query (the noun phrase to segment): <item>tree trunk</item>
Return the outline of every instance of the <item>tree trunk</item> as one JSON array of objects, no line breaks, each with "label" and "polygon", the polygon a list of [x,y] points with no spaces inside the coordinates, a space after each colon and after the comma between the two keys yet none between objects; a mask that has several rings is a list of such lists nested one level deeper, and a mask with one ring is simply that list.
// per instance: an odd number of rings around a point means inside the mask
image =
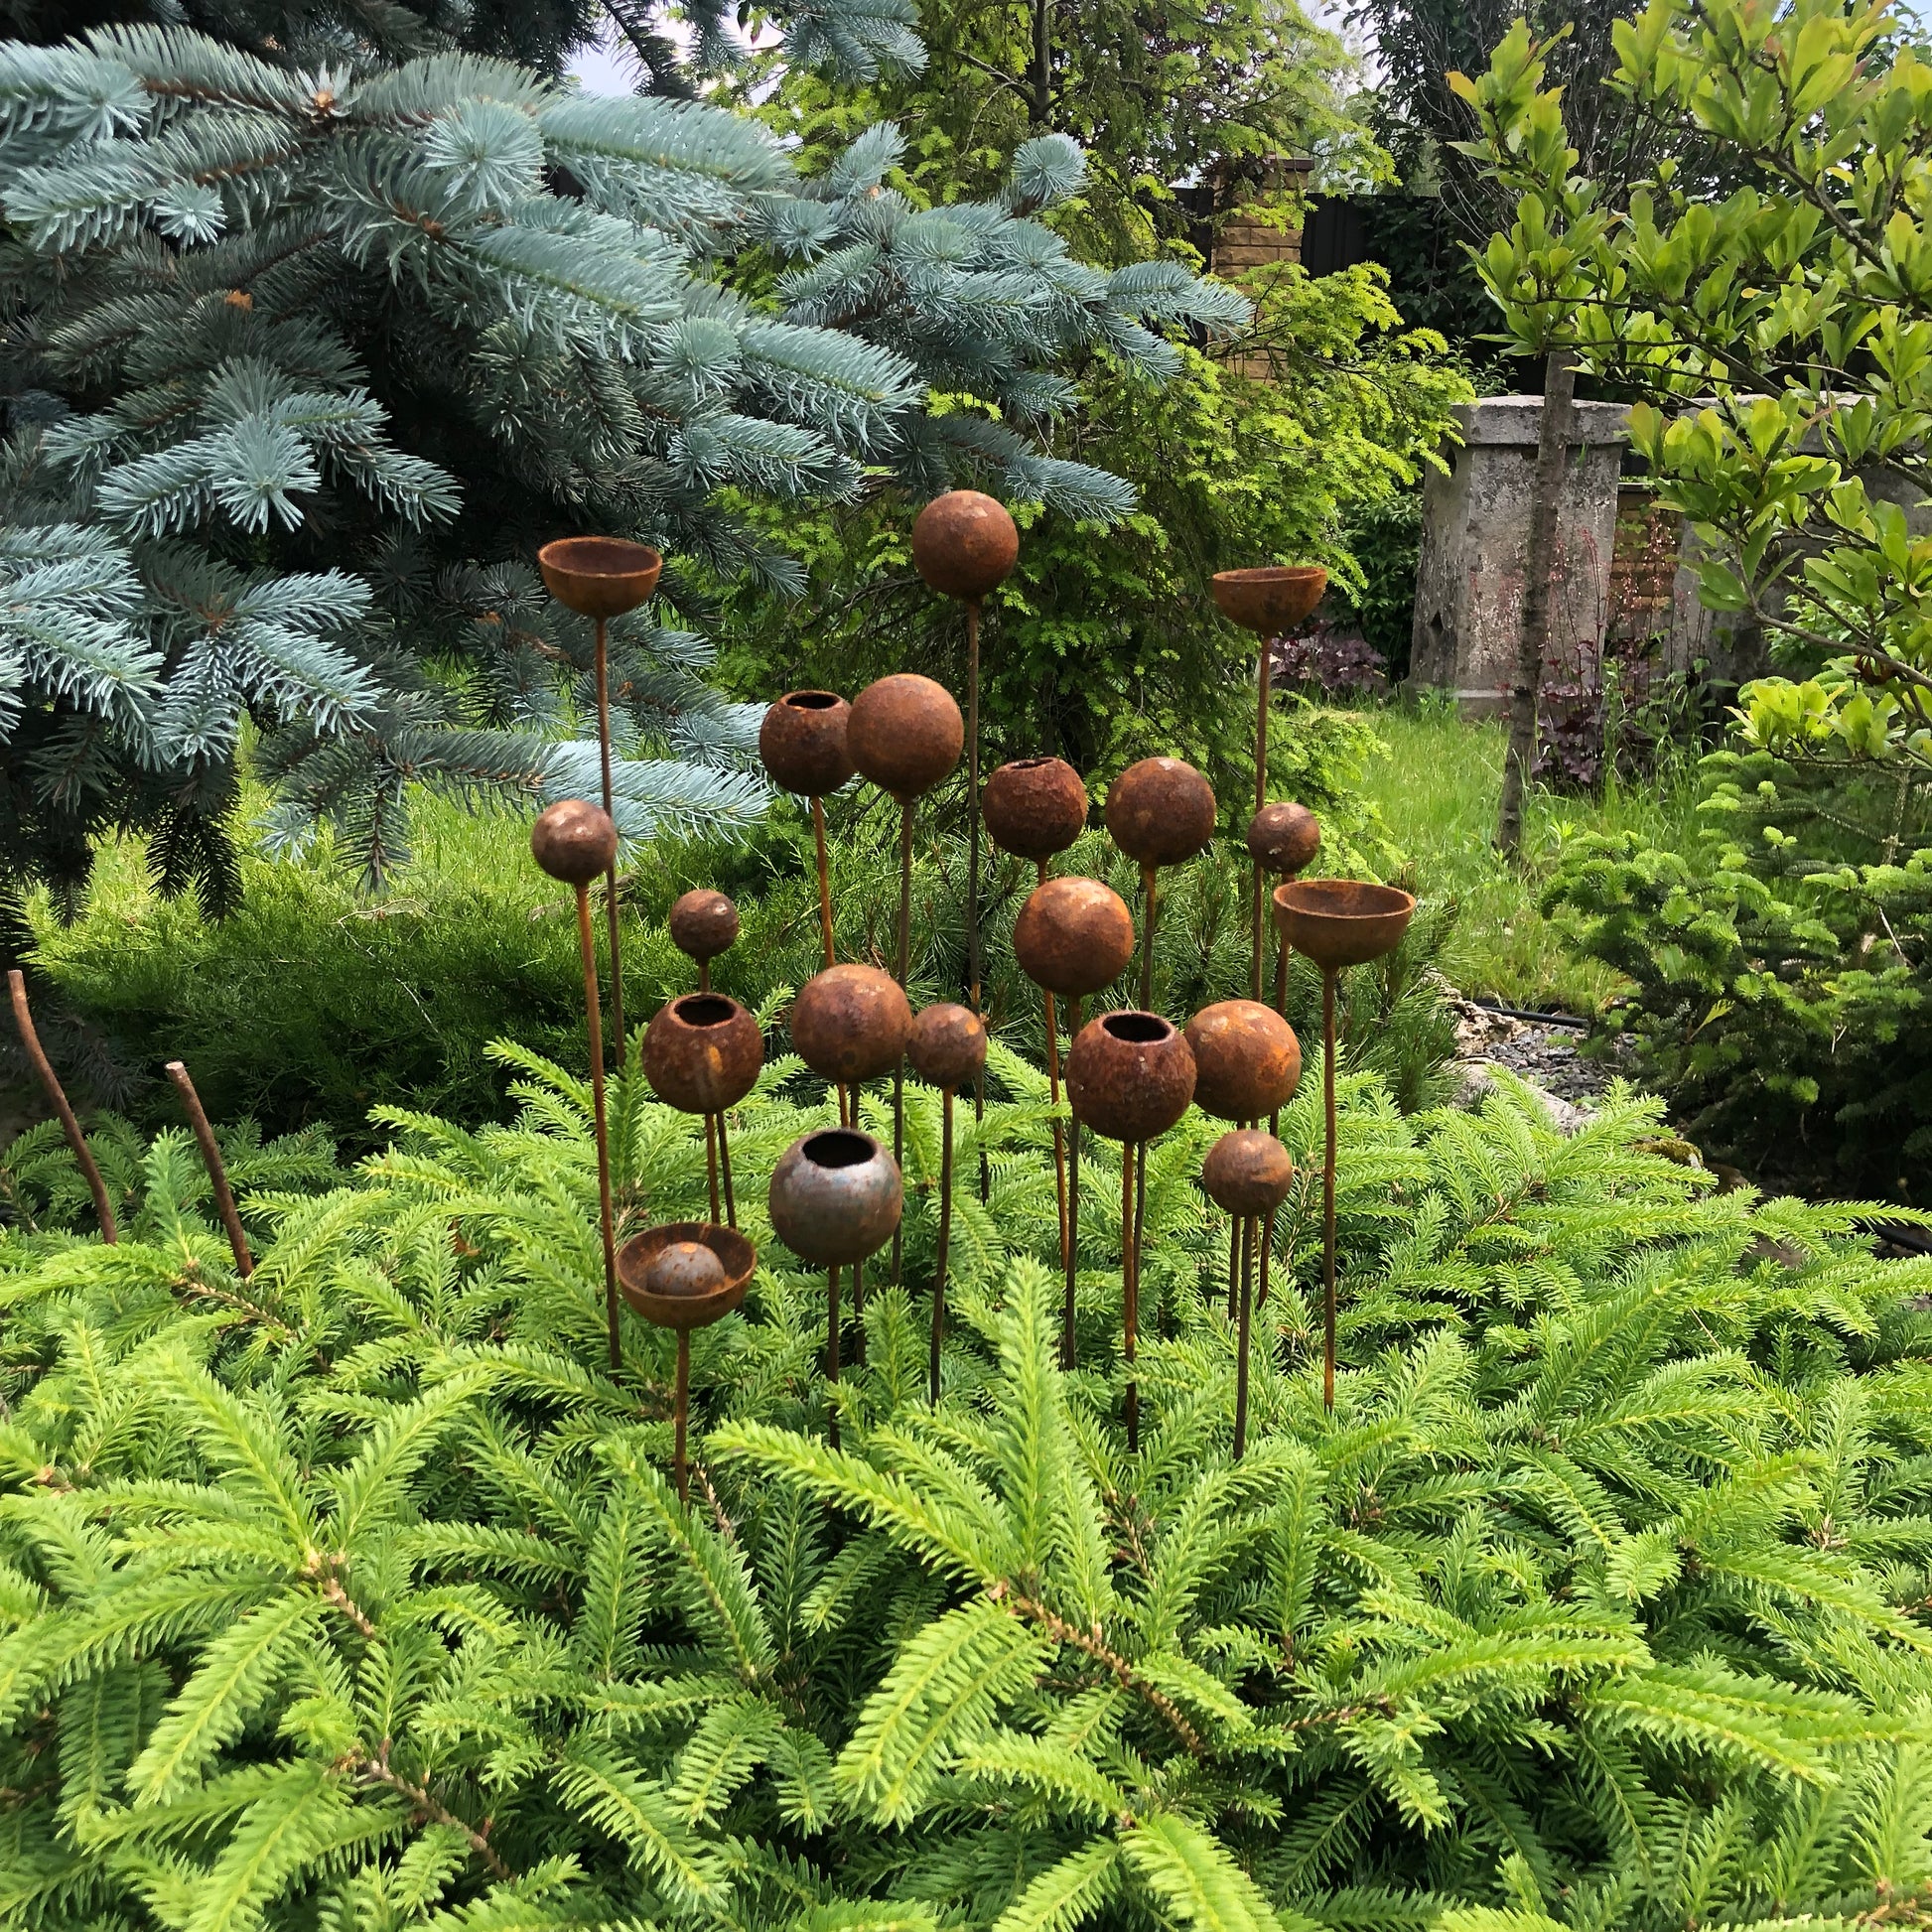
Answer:
[{"label": "tree trunk", "polygon": [[1523,800],[1537,754],[1541,679],[1552,630],[1552,595],[1558,564],[1559,521],[1575,387],[1575,369],[1571,351],[1559,348],[1546,356],[1544,399],[1534,477],[1522,624],[1511,694],[1508,741],[1495,842],[1504,853],[1514,855],[1521,843]]},{"label": "tree trunk", "polygon": [[1047,130],[1051,123],[1050,66],[1051,48],[1051,0],[1033,0],[1033,37],[1031,86],[1031,122],[1035,129]]}]

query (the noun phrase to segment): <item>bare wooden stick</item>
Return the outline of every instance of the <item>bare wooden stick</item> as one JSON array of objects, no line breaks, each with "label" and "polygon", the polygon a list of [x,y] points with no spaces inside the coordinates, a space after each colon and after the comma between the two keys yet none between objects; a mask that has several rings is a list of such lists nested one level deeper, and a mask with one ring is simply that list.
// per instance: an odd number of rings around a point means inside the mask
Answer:
[{"label": "bare wooden stick", "polygon": [[9,969],[8,980],[14,1018],[24,1049],[60,1119],[68,1143],[91,1190],[104,1244],[117,1244],[118,1231],[106,1185],[76,1118],[54,1069],[41,1044],[30,1012],[23,973],[17,969]]},{"label": "bare wooden stick", "polygon": [[181,1095],[212,1186],[216,1207],[226,1231],[239,1275],[245,1279],[253,1273],[254,1262],[239,1216],[215,1138],[193,1082],[183,1061],[168,1061],[165,1069]]}]

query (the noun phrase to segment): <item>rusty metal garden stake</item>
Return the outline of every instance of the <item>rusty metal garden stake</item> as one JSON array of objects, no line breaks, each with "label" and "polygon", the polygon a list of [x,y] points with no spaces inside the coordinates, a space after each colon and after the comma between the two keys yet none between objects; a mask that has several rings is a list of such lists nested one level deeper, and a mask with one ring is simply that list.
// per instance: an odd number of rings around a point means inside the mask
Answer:
[{"label": "rusty metal garden stake", "polygon": [[8,978],[13,1014],[23,1048],[61,1122],[69,1146],[87,1182],[92,1195],[103,1242],[112,1245],[118,1243],[118,1231],[106,1185],[68,1098],[41,1044],[31,1015],[22,971],[10,968]]},{"label": "rusty metal garden stake", "polygon": [[956,1089],[983,1072],[987,1055],[987,1035],[979,1016],[964,1006],[944,1002],[924,1009],[915,1019],[905,1054],[919,1077],[942,1092],[942,1154],[940,1183],[940,1219],[931,1308],[930,1400],[938,1404],[945,1288],[949,1253],[953,1176],[953,1102]]},{"label": "rusty metal garden stake", "polygon": [[165,1069],[181,1096],[212,1186],[216,1207],[229,1241],[239,1275],[245,1279],[253,1273],[254,1262],[239,1216],[214,1135],[184,1062],[177,1060],[166,1063]]},{"label": "rusty metal garden stake", "polygon": [[1247,1427],[1253,1261],[1263,1216],[1271,1214],[1285,1197],[1294,1179],[1294,1168],[1285,1148],[1272,1136],[1250,1129],[1236,1129],[1217,1141],[1202,1164],[1201,1181],[1208,1196],[1234,1216],[1242,1232],[1237,1326],[1237,1363],[1233,1452],[1237,1461],[1245,1453]]}]

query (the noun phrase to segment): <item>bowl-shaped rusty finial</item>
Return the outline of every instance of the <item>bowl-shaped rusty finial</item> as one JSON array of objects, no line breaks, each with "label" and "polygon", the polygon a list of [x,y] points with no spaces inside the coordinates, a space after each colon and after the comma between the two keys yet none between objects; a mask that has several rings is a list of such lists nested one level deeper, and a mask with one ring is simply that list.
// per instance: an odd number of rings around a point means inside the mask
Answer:
[{"label": "bowl-shaped rusty finial", "polygon": [[1149,1012],[1126,1010],[1103,1015],[1086,1025],[1070,1045],[1065,1065],[1065,1083],[1073,1116],[1101,1136],[1135,1145],[1171,1129],[1185,1113],[1193,1095],[1196,1075],[1192,1054],[1184,1036],[1168,1020]]},{"label": "bowl-shaped rusty finial", "polygon": [[1134,953],[1135,930],[1131,912],[1119,896],[1101,882],[1080,876],[1046,881],[1029,897],[1016,920],[1013,941],[1016,958],[1030,978],[1046,990],[1066,997],[1083,997],[1113,983],[1126,969]]},{"label": "bowl-shaped rusty finial", "polygon": [[942,595],[972,601],[983,599],[1011,574],[1019,555],[1019,533],[1011,515],[997,499],[976,490],[953,489],[929,501],[916,517],[910,538],[913,564],[929,587]]},{"label": "bowl-shaped rusty finial", "polygon": [[689,1113],[713,1115],[738,1104],[755,1086],[763,1061],[763,1040],[756,1018],[737,1002],[716,993],[702,992],[672,1000],[660,1009],[646,1029],[642,1048],[643,1070],[653,1090],[665,1103]]},{"label": "bowl-shaped rusty finial", "polygon": [[740,923],[737,909],[731,897],[713,889],[695,889],[680,896],[669,910],[668,927],[673,943],[694,961],[706,962],[728,950],[739,937]]},{"label": "bowl-shaped rusty finial", "polygon": [[1213,835],[1218,809],[1211,786],[1201,773],[1183,760],[1162,757],[1141,760],[1122,771],[1109,788],[1105,809],[1107,829],[1123,853],[1143,866],[1168,866],[1189,859],[1205,847]]},{"label": "bowl-shaped rusty finial", "polygon": [[607,873],[615,862],[620,838],[613,820],[597,806],[583,799],[566,799],[549,806],[533,822],[530,841],[533,856],[542,871],[565,884],[586,885]]},{"label": "bowl-shaped rusty finial", "polygon": [[1219,572],[1210,581],[1217,608],[1232,623],[1264,636],[1278,636],[1295,630],[1317,606],[1327,586],[1327,572],[1319,566],[1277,566]]},{"label": "bowl-shaped rusty finial", "polygon": [[1337,880],[1292,880],[1276,888],[1273,896],[1274,919],[1283,939],[1326,972],[1364,964],[1390,953],[1401,942],[1416,908],[1415,897],[1401,889],[1362,882]]},{"label": "bowl-shaped rusty finial", "polygon": [[768,1205],[773,1228],[785,1245],[803,1260],[822,1266],[837,1266],[861,1261],[888,1242],[901,1215],[902,1185],[899,1170],[889,1153],[869,1135],[843,1127],[810,1134],[795,1142],[775,1166],[769,1185]]},{"label": "bowl-shaped rusty finial", "polygon": [[628,1239],[618,1258],[618,1282],[626,1303],[643,1318],[660,1327],[686,1331],[711,1324],[742,1304],[757,1261],[753,1244],[740,1232],[716,1224],[689,1221],[660,1224]]},{"label": "bowl-shaped rusty finial", "polygon": [[987,1035],[983,1023],[969,1008],[953,1003],[938,1003],[924,1009],[914,1018],[906,1051],[913,1070],[921,1080],[946,1091],[955,1091],[975,1078],[987,1060]]},{"label": "bowl-shaped rusty finial", "polygon": [[856,768],[847,744],[851,706],[837,694],[816,689],[788,692],[769,707],[760,725],[759,756],[773,782],[786,791],[815,798],[837,790],[852,777]]},{"label": "bowl-shaped rusty finial", "polygon": [[625,614],[645,602],[655,590],[662,570],[662,556],[652,547],[624,539],[587,536],[555,540],[538,551],[538,564],[545,585],[555,599],[577,614],[594,619],[611,619]]},{"label": "bowl-shaped rusty finial", "polygon": [[903,672],[876,680],[852,703],[847,734],[848,746],[857,769],[872,783],[901,799],[919,796],[940,782],[955,767],[964,748],[964,721],[956,700],[935,680]]},{"label": "bowl-shaped rusty finial", "polygon": [[1270,1116],[1293,1096],[1302,1072],[1302,1054],[1297,1036],[1285,1019],[1265,1005],[1244,998],[1212,1004],[1192,1017],[1184,1032],[1197,1068],[1193,1102],[1209,1115],[1235,1121],[1255,1120]]},{"label": "bowl-shaped rusty finial", "polygon": [[983,790],[982,807],[987,832],[997,847],[1021,857],[1037,860],[1048,858],[1072,845],[1086,826],[1089,800],[1084,781],[1072,765],[1056,758],[1035,758],[1004,763],[991,774]]},{"label": "bowl-shaped rusty finial", "polygon": [[1290,878],[1304,871],[1312,860],[1320,845],[1320,826],[1313,813],[1298,802],[1269,803],[1254,814],[1246,835],[1248,850],[1266,872]]},{"label": "bowl-shaped rusty finial", "polygon": [[1259,1130],[1235,1130],[1223,1135],[1208,1152],[1201,1171],[1202,1187],[1217,1205],[1237,1216],[1270,1214],[1282,1204],[1292,1187],[1295,1170],[1287,1150],[1275,1136]]},{"label": "bowl-shaped rusty finial", "polygon": [[832,966],[814,976],[800,989],[791,1011],[790,1028],[794,1048],[812,1071],[834,1084],[860,1084],[882,1075],[897,1064],[905,1049],[912,1026],[910,1007],[894,976],[871,966],[849,963]]}]

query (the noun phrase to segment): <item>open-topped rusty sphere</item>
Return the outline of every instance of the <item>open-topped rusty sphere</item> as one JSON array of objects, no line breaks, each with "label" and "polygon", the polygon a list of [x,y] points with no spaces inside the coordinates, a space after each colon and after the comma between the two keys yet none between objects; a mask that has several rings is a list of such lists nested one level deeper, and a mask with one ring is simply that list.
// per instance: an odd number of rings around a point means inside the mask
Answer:
[{"label": "open-topped rusty sphere", "polygon": [[1245,838],[1251,855],[1268,873],[1291,877],[1300,873],[1311,862],[1320,845],[1320,825],[1312,812],[1299,803],[1282,802],[1265,805],[1252,818]]},{"label": "open-topped rusty sphere", "polygon": [[1325,971],[1365,964],[1387,954],[1400,944],[1416,908],[1415,897],[1401,889],[1362,882],[1337,880],[1292,880],[1276,888],[1273,897],[1275,924],[1285,941]]},{"label": "open-topped rusty sphere", "polygon": [[982,793],[982,809],[987,832],[997,847],[1021,857],[1037,860],[1048,858],[1072,845],[1086,826],[1089,800],[1084,781],[1072,765],[1056,758],[1035,758],[1004,763],[991,774]]},{"label": "open-topped rusty sphere", "polygon": [[913,564],[929,587],[942,595],[967,600],[981,600],[1009,577],[1019,558],[1019,533],[1011,515],[997,499],[973,489],[953,489],[927,502],[915,520],[910,538]]},{"label": "open-topped rusty sphere", "polygon": [[1185,1037],[1166,1018],[1130,1009],[1101,1016],[1084,1027],[1071,1044],[1065,1064],[1065,1083],[1073,1116],[1101,1136],[1132,1144],[1144,1143],[1173,1127],[1185,1113],[1194,1093],[1196,1067]]},{"label": "open-topped rusty sphere", "polygon": [[614,822],[601,808],[583,799],[565,799],[546,808],[533,823],[530,840],[533,857],[544,873],[566,884],[585,885],[607,873],[615,863],[620,839]]},{"label": "open-topped rusty sphere", "polygon": [[914,1018],[906,1051],[916,1076],[933,1086],[951,1092],[975,1079],[987,1059],[987,1036],[983,1022],[966,1007],[953,1003],[938,1003],[924,1009]]},{"label": "open-topped rusty sphere", "polygon": [[1081,876],[1049,880],[1029,896],[1014,925],[1014,953],[1025,972],[1038,985],[1062,997],[1084,997],[1113,983],[1126,969],[1134,954],[1135,932],[1132,916],[1124,900],[1102,882]]},{"label": "open-topped rusty sphere", "polygon": [[940,782],[956,766],[964,747],[964,722],[958,704],[945,688],[927,677],[902,672],[877,680],[853,701],[848,724],[848,746],[857,769],[872,783],[901,799],[919,796]]},{"label": "open-topped rusty sphere", "polygon": [[643,1070],[655,1094],[668,1104],[688,1113],[714,1114],[736,1105],[755,1086],[763,1061],[762,1037],[756,1018],[737,1002],[716,993],[697,993],[674,999],[661,1008],[646,1028],[642,1048]]},{"label": "open-topped rusty sphere", "polygon": [[1327,587],[1327,572],[1319,566],[1277,566],[1219,572],[1211,579],[1211,589],[1218,608],[1231,622],[1264,636],[1278,636],[1295,630],[1315,609]]},{"label": "open-topped rusty sphere", "polygon": [[742,1232],[712,1223],[686,1221],[661,1224],[627,1239],[618,1255],[618,1282],[625,1301],[635,1312],[658,1327],[687,1331],[710,1324],[742,1305],[757,1259],[753,1245]]},{"label": "open-topped rusty sphere", "polygon": [[785,1245],[804,1260],[824,1267],[861,1261],[884,1245],[899,1222],[902,1203],[902,1184],[898,1167],[878,1141],[859,1131],[840,1128],[810,1134],[795,1142],[778,1162],[769,1182],[768,1205],[772,1226]]},{"label": "open-topped rusty sphere", "polygon": [[1259,1130],[1233,1130],[1217,1140],[1204,1159],[1201,1173],[1202,1187],[1216,1204],[1233,1215],[1266,1215],[1281,1205],[1292,1187],[1295,1170],[1287,1150],[1275,1136]]},{"label": "open-topped rusty sphere", "polygon": [[1122,771],[1109,788],[1105,809],[1107,829],[1122,852],[1143,866],[1169,866],[1191,858],[1207,845],[1214,831],[1218,809],[1211,786],[1200,772],[1183,760],[1163,757],[1141,760]]},{"label": "open-topped rusty sphere", "polygon": [[539,570],[551,596],[571,610],[590,619],[611,619],[624,614],[644,603],[656,588],[663,567],[660,553],[649,546],[623,539],[588,536],[559,539],[543,546],[538,553]]},{"label": "open-topped rusty sphere", "polygon": [[794,1047],[811,1071],[836,1084],[858,1084],[878,1077],[899,1063],[913,1025],[909,1006],[901,989],[892,975],[871,966],[847,962],[815,974],[799,991],[791,1011],[790,1030]]},{"label": "open-topped rusty sphere", "polygon": [[703,962],[722,954],[736,942],[741,927],[735,902],[726,895],[713,889],[693,889],[674,901],[668,917],[669,932],[674,944],[692,959]]},{"label": "open-topped rusty sphere", "polygon": [[1289,1023],[1271,1008],[1251,1000],[1237,999],[1209,1005],[1191,1018],[1184,1032],[1197,1068],[1193,1102],[1210,1115],[1234,1121],[1255,1120],[1270,1116],[1293,1096],[1302,1072],[1300,1043]]},{"label": "open-topped rusty sphere", "polygon": [[769,707],[760,723],[759,756],[773,782],[786,791],[815,798],[837,790],[852,777],[856,768],[848,747],[848,725],[851,708],[838,694],[816,690],[797,690],[786,694]]}]

